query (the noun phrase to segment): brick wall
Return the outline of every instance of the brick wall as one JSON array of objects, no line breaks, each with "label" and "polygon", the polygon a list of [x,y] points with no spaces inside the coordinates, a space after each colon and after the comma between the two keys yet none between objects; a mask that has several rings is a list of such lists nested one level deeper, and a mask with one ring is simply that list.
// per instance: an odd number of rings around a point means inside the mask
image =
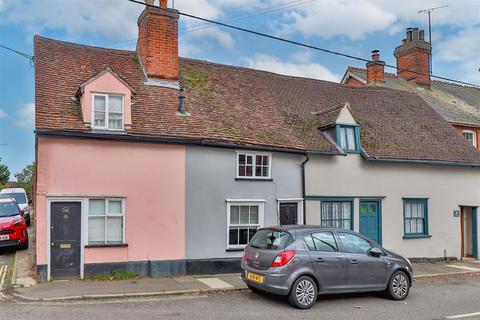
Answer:
[{"label": "brick wall", "polygon": [[[430,85],[429,70],[429,51],[418,48],[413,48],[397,56],[398,76],[415,83],[419,85],[428,86]],[[407,69],[424,74],[422,75],[412,72],[399,70],[401,69]]]},{"label": "brick wall", "polygon": [[168,80],[174,81],[178,80],[179,67],[178,62],[178,11],[170,9],[146,7],[138,19],[138,23],[139,35],[137,45],[137,50],[143,66],[147,74],[147,77],[151,79]]},{"label": "brick wall", "polygon": [[352,77],[349,77],[346,82],[346,85],[350,86],[359,87],[364,86],[364,84],[358,80]]}]

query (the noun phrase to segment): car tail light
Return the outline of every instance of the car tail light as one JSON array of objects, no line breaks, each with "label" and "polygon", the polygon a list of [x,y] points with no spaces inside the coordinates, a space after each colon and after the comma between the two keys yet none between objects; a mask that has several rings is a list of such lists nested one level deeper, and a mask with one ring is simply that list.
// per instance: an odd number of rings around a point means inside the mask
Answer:
[{"label": "car tail light", "polygon": [[294,250],[288,250],[283,252],[282,252],[277,255],[272,263],[272,267],[278,267],[283,266],[290,262],[292,260],[296,253]]}]

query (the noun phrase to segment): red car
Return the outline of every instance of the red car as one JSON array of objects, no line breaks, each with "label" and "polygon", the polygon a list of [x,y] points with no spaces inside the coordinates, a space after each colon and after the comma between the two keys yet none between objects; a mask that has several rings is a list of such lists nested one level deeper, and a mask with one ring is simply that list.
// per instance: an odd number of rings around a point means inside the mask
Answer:
[{"label": "red car", "polygon": [[26,221],[23,212],[15,201],[14,199],[9,198],[7,199],[0,199],[0,248],[11,247],[19,247],[22,249],[27,249],[29,244]]}]

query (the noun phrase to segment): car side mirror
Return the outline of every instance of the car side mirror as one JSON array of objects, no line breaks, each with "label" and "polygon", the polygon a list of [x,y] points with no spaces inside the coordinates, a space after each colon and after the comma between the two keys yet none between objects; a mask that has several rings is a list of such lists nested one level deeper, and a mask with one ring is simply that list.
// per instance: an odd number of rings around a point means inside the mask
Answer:
[{"label": "car side mirror", "polygon": [[23,216],[24,216],[24,211],[22,208],[20,211],[20,215]]},{"label": "car side mirror", "polygon": [[378,248],[376,247],[369,249],[369,253],[370,255],[378,257],[382,255],[382,251]]},{"label": "car side mirror", "polygon": [[32,200],[30,200],[29,199],[28,204],[32,204]]}]

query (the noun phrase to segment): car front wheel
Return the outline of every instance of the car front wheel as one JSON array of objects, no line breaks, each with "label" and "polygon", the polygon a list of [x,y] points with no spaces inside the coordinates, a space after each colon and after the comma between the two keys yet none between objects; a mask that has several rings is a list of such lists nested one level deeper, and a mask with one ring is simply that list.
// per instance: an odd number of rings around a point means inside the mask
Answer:
[{"label": "car front wheel", "polygon": [[291,305],[300,309],[307,309],[311,308],[316,301],[318,293],[316,284],[312,278],[308,276],[300,276],[294,283],[291,290],[289,297],[289,301]]},{"label": "car front wheel", "polygon": [[391,298],[395,300],[403,300],[408,296],[410,288],[410,282],[408,277],[405,272],[401,271],[396,271],[392,276],[389,283],[388,292]]}]

